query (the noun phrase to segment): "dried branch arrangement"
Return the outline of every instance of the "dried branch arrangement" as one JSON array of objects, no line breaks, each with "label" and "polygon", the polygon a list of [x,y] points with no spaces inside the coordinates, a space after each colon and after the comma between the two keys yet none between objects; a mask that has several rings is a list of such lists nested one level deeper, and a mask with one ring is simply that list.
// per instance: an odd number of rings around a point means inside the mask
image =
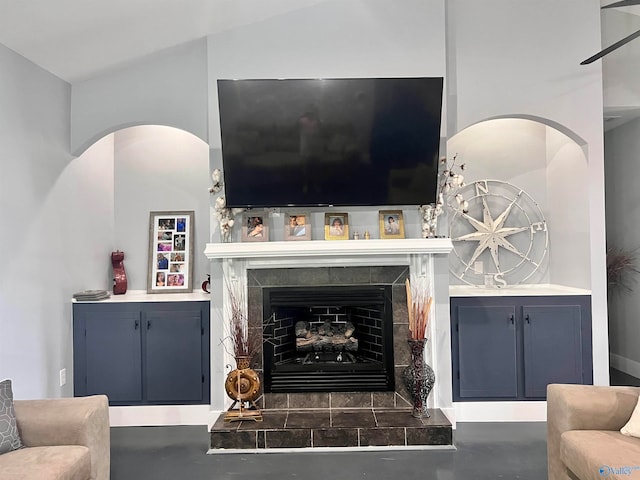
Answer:
[{"label": "dried branch arrangement", "polygon": [[409,322],[409,334],[411,339],[416,340],[421,340],[426,338],[426,333],[429,326],[430,316],[433,298],[430,294],[429,284],[426,278],[415,278],[412,283],[408,278],[405,283],[407,296],[407,302]]},{"label": "dried branch arrangement", "polygon": [[633,286],[637,283],[637,274],[640,273],[640,269],[638,266],[638,254],[637,250],[627,250],[617,247],[608,247],[606,259],[607,267],[607,274],[608,286],[613,290],[619,290],[627,293],[633,290]]},{"label": "dried branch arrangement", "polygon": [[230,352],[235,358],[243,356],[251,358],[258,350],[262,341],[259,335],[251,335],[248,324],[247,305],[245,297],[245,289],[242,283],[235,281],[231,281],[227,279],[226,285],[229,302],[225,302],[226,335],[222,342],[226,350],[229,343],[230,345]]}]

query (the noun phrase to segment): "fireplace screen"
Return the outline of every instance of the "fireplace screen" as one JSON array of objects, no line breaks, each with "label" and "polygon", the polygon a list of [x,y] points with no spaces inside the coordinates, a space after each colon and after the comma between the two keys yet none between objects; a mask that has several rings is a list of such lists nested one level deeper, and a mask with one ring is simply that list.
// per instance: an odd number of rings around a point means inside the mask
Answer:
[{"label": "fireplace screen", "polygon": [[318,287],[291,287],[265,288],[263,302],[265,323],[263,352],[264,356],[265,392],[355,391],[394,391],[392,307],[390,286],[367,285],[362,286]]}]

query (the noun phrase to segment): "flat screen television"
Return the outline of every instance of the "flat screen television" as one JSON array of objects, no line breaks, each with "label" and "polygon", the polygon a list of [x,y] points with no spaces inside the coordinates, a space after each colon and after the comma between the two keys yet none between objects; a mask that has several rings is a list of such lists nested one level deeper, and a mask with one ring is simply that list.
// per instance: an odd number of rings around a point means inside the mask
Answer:
[{"label": "flat screen television", "polygon": [[443,77],[417,78],[268,79],[217,80],[226,206],[242,208],[300,206],[377,206],[418,205],[435,202],[439,151],[443,86]]}]

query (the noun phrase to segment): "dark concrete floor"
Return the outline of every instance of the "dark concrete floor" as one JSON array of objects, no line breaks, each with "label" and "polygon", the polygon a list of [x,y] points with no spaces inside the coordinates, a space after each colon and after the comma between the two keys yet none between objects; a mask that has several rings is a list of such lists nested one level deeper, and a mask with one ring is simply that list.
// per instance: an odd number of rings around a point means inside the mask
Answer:
[{"label": "dark concrete floor", "polygon": [[190,480],[194,479],[237,480],[282,480],[290,477],[308,480],[346,479],[387,480],[395,478],[430,480],[474,480],[497,479],[542,480],[547,478],[546,439],[546,422],[533,423],[458,423],[455,433],[456,451],[414,450],[399,450],[328,452],[206,454],[209,443],[209,434],[205,426],[151,427],[113,427],[111,433],[111,480]]},{"label": "dark concrete floor", "polygon": [[640,379],[618,370],[610,367],[610,385],[623,386],[633,386],[640,387]]},{"label": "dark concrete floor", "polygon": [[[533,423],[458,423],[454,436],[456,451],[414,450],[355,451],[330,453],[324,452],[206,454],[209,444],[209,433],[205,426],[149,427],[115,427],[111,429],[111,480],[196,480],[200,479],[225,480],[282,480],[288,478],[310,480],[346,479],[385,480],[400,478],[404,480],[480,480],[497,479],[542,480],[547,478],[546,422]],[[611,385],[640,385],[640,380],[611,368]]]}]

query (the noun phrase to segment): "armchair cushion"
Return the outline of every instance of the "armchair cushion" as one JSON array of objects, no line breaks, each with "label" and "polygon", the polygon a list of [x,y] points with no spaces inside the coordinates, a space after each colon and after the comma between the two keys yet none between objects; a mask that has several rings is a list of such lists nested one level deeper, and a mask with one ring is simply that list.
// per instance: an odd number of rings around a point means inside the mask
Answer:
[{"label": "armchair cushion", "polygon": [[621,428],[620,432],[625,435],[630,436],[636,437],[640,438],[640,396],[638,402],[628,422]]},{"label": "armchair cushion", "polygon": [[639,465],[640,457],[640,439],[623,435],[620,431],[631,416],[638,403],[640,388],[584,385],[552,384],[547,387],[547,422],[548,476],[549,480],[602,479],[607,474],[607,478],[621,478],[613,471],[600,475],[600,468],[608,469],[633,468]]},{"label": "armchair cushion", "polygon": [[17,426],[14,406],[11,379],[0,382],[0,454],[2,454],[21,448],[22,444]]},{"label": "armchair cushion", "polygon": [[617,431],[593,430],[574,430],[561,433],[560,456],[567,468],[581,480],[600,480],[606,477],[615,478],[619,477],[610,477],[614,472],[609,469],[617,469],[638,468],[636,461],[630,459],[640,459],[640,443],[635,439],[623,435]]},{"label": "armchair cushion", "polygon": [[62,480],[85,479],[91,478],[91,456],[88,447],[77,445],[66,445],[62,446],[46,446],[25,448],[8,453],[0,458],[0,477],[4,480],[27,480],[31,479],[46,480]]}]

